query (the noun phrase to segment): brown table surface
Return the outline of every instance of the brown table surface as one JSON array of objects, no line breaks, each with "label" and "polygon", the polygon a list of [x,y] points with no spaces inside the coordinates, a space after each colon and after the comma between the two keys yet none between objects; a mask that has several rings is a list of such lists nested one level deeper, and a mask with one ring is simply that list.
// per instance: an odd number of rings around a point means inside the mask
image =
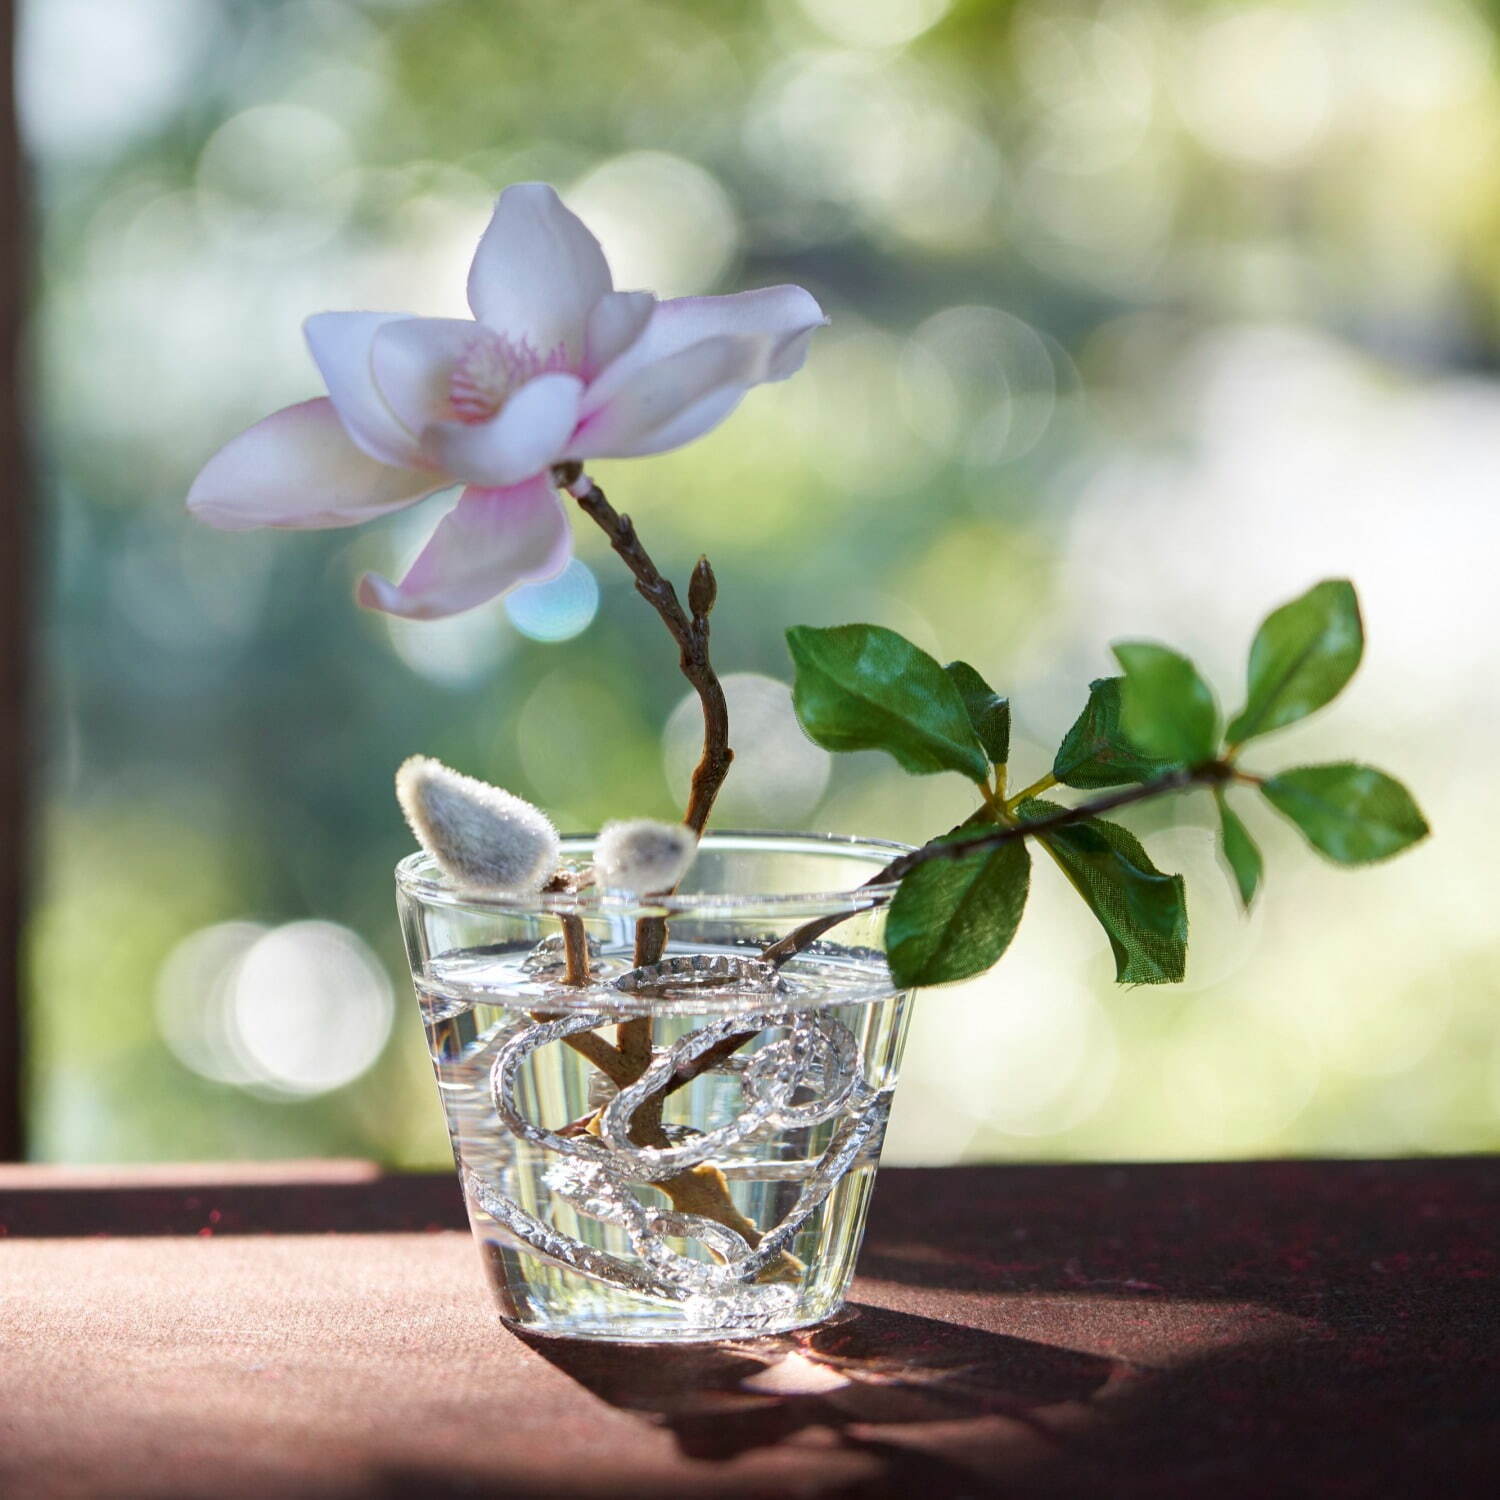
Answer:
[{"label": "brown table surface", "polygon": [[1500,1161],[1463,1161],[1032,1167],[883,1171],[849,1313],[815,1332],[736,1345],[675,1350],[520,1340],[495,1321],[451,1176],[385,1177],[362,1163],[75,1171],[0,1167],[0,1496],[477,1496],[578,1497],[1108,1495],[1500,1495]]}]

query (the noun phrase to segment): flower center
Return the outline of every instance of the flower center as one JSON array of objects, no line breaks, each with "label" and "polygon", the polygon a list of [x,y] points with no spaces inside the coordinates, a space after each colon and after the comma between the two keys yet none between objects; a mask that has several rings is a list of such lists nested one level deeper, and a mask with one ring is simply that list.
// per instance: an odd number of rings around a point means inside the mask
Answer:
[{"label": "flower center", "polygon": [[457,359],[450,374],[449,399],[456,420],[474,425],[492,419],[515,390],[542,373],[567,368],[567,349],[561,342],[543,356],[527,339],[515,340],[481,326]]}]

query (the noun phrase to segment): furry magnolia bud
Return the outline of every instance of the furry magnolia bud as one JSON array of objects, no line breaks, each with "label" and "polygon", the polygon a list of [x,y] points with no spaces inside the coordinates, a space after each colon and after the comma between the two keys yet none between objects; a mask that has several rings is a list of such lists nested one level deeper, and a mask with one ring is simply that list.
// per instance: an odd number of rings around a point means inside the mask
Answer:
[{"label": "furry magnolia bud", "polygon": [[548,818],[537,807],[497,787],[458,773],[431,758],[415,755],[402,764],[396,775],[397,798],[413,833],[446,874],[461,888],[472,891],[526,892],[538,889],[557,867],[559,853],[558,833]]},{"label": "furry magnolia bud", "polygon": [[638,893],[666,892],[674,888],[693,860],[699,840],[693,830],[684,825],[642,819],[607,823],[597,839],[594,858],[597,879],[603,886]]}]

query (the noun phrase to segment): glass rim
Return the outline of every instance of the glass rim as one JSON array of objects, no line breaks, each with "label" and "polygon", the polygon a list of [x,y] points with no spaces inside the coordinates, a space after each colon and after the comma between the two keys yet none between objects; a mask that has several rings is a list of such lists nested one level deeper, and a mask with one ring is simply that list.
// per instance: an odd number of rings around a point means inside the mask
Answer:
[{"label": "glass rim", "polygon": [[[431,855],[420,849],[399,861],[395,868],[396,887],[404,896],[428,906],[511,914],[562,914],[626,916],[671,916],[699,912],[822,915],[873,908],[890,901],[900,882],[886,881],[813,891],[754,893],[704,891],[648,897],[593,887],[574,893],[506,893],[465,891],[441,875]],[[705,834],[699,848],[719,853],[754,852],[863,859],[879,869],[915,846],[888,840],[841,834],[742,830],[715,830]],[[560,841],[562,858],[589,852],[598,838],[596,833],[565,834]]]}]

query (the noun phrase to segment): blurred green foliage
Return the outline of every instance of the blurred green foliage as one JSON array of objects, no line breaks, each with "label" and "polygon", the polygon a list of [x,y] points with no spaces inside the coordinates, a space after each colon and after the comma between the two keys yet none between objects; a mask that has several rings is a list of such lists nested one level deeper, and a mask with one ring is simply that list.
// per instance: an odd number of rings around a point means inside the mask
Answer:
[{"label": "blurred green foliage", "polygon": [[[194,1072],[193,1006],[223,989],[179,944],[220,923],[318,918],[360,934],[401,984],[389,869],[408,846],[389,787],[396,763],[419,750],[544,802],[566,828],[675,809],[660,734],[684,692],[657,626],[593,535],[578,542],[603,591],[596,620],[565,642],[526,640],[497,605],[449,625],[392,625],[353,606],[358,571],[401,566],[434,512],[343,533],[222,536],[189,525],[181,498],[214,446],[273,407],[317,393],[298,323],[324,307],[459,311],[467,259],[499,187],[532,176],[553,180],[604,241],[621,283],[675,294],[800,281],[833,315],[798,379],[758,393],[711,439],[658,461],[603,466],[597,477],[679,579],[705,550],[721,578],[714,647],[722,670],[790,681],[785,625],[887,624],[946,661],[960,650],[1016,707],[1012,783],[1039,776],[1119,635],[1181,639],[1222,681],[1264,605],[1331,573],[1353,575],[1370,610],[1371,656],[1328,733],[1421,785],[1439,835],[1413,857],[1330,893],[1294,833],[1253,817],[1255,836],[1290,874],[1243,919],[1231,894],[1194,909],[1194,965],[1184,992],[1112,993],[1109,949],[1039,869],[1026,927],[997,973],[922,1006],[889,1147],[892,1159],[1462,1150],[1500,1146],[1493,863],[1483,833],[1500,812],[1485,764],[1500,730],[1473,697],[1500,623],[1481,561],[1496,541],[1499,91],[1491,14],[1456,0],[1324,0],[1255,6],[914,0],[368,0],[31,0],[23,15],[22,94],[40,196],[35,387],[47,567],[40,626],[47,751],[30,956],[34,1149],[49,1158],[128,1159],[350,1152],[431,1165],[447,1152],[414,1010],[402,1002],[380,1062],[344,1087],[278,1086],[275,1045],[236,1083]],[[771,714],[754,820],[916,838],[968,811],[958,777],[913,784],[873,754],[776,778],[789,713]],[[1152,851],[1195,892],[1215,887],[1208,797]],[[1286,730],[1277,763],[1318,758],[1323,721]]]}]

